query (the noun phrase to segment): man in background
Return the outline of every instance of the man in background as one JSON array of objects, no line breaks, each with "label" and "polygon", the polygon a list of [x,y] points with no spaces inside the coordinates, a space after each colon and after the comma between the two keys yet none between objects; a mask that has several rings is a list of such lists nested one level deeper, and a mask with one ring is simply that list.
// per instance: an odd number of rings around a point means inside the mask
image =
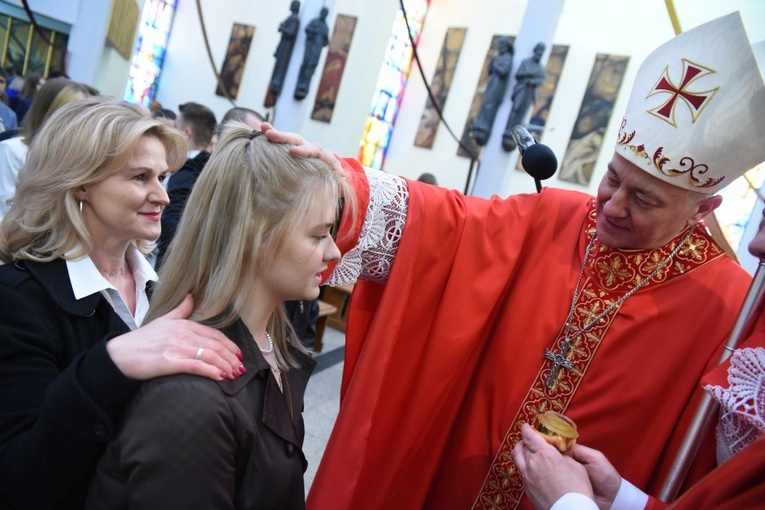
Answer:
[{"label": "man in background", "polygon": [[162,232],[158,244],[156,267],[160,267],[164,256],[174,236],[187,201],[195,183],[211,155],[207,150],[216,127],[216,119],[214,113],[207,107],[197,103],[189,102],[179,106],[179,112],[175,121],[175,127],[182,131],[187,137],[189,148],[187,160],[181,168],[173,174],[167,188],[170,202],[163,212],[161,219]]}]

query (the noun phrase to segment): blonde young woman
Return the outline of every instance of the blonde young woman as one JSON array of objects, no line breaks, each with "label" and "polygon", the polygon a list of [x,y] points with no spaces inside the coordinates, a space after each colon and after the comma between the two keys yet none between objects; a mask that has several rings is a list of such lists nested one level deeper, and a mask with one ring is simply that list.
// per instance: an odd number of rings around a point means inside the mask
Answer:
[{"label": "blonde young woman", "polygon": [[269,142],[263,134],[237,122],[229,125],[194,188],[160,274],[147,321],[159,318],[181,302],[190,292],[196,305],[190,319],[220,329],[241,348],[246,374],[235,381],[216,382],[203,378],[181,375],[146,381],[130,405],[118,434],[101,461],[88,498],[88,509],[124,508],[304,509],[303,473],[307,465],[302,449],[304,430],[302,415],[304,391],[314,364],[292,332],[281,305],[282,301],[317,298],[322,273],[341,256],[331,234],[336,219],[338,198],[347,194],[345,179],[317,159],[298,159],[289,154],[288,146]]},{"label": "blonde young woman", "polygon": [[89,482],[107,442],[115,436],[123,407],[139,386],[137,381],[172,373],[187,372],[217,380],[239,376],[238,348],[216,330],[184,319],[192,309],[191,299],[181,299],[160,318],[140,329],[149,305],[145,286],[157,276],[143,257],[159,234],[159,218],[168,199],[161,181],[170,169],[178,168],[187,154],[184,138],[140,108],[124,104],[113,98],[89,98],[68,103],[47,120],[31,145],[27,162],[20,175],[16,198],[0,226],[0,310],[0,509],[82,509]]}]

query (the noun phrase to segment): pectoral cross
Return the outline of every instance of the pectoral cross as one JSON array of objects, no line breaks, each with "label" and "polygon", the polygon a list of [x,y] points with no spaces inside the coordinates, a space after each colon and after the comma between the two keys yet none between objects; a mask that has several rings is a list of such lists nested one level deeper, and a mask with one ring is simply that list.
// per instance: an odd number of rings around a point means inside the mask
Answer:
[{"label": "pectoral cross", "polygon": [[566,356],[571,347],[569,338],[566,338],[561,347],[560,352],[556,354],[549,349],[546,349],[544,357],[548,360],[552,361],[552,366],[549,374],[545,382],[545,386],[548,388],[552,388],[554,382],[558,375],[559,370],[562,368],[569,370],[573,370],[575,366],[575,363],[567,359]]}]

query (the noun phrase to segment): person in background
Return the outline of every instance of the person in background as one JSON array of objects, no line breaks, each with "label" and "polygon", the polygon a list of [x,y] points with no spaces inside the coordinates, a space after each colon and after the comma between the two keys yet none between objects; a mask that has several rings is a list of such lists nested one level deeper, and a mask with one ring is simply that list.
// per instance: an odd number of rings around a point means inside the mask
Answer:
[{"label": "person in background", "polygon": [[194,307],[191,298],[181,300],[175,308],[145,327],[140,327],[148,310],[147,286],[157,278],[143,257],[159,234],[159,218],[168,200],[161,181],[168,172],[182,163],[187,146],[180,133],[151,118],[144,109],[109,98],[89,98],[69,103],[58,110],[41,129],[31,147],[24,171],[20,174],[17,197],[0,227],[0,318],[0,509],[82,509],[91,477],[108,441],[115,437],[122,410],[141,380],[173,373],[192,373],[215,380],[233,379],[242,373],[238,347],[216,330],[185,319]]},{"label": "person in background", "polygon": [[19,95],[24,84],[23,69],[23,62],[16,62],[5,69],[9,76],[9,80],[6,92],[9,98],[17,97]]},{"label": "person in background", "polygon": [[170,202],[162,217],[162,232],[158,242],[157,251],[156,268],[161,267],[165,253],[174,236],[178,224],[184,211],[186,203],[196,181],[202,172],[211,154],[206,150],[210,144],[216,125],[216,119],[214,113],[207,107],[198,103],[191,102],[179,105],[179,112],[175,122],[175,127],[184,133],[187,139],[189,148],[186,161],[179,170],[175,172],[167,185],[167,189]]},{"label": "person in background", "polygon": [[254,130],[260,130],[262,124],[266,119],[258,112],[249,108],[243,107],[233,107],[226,112],[214,132],[210,143],[206,152],[213,152],[217,144],[218,139],[223,128],[228,123],[233,121],[245,123]]},{"label": "person in background", "polygon": [[167,125],[175,128],[175,122],[177,117],[175,113],[171,110],[163,108],[151,110],[153,117],[159,119]]},{"label": "person in background", "polygon": [[22,122],[20,135],[0,141],[0,219],[9,209],[8,201],[14,198],[17,178],[26,158],[28,148],[34,139],[38,131],[46,120],[58,109],[71,101],[89,96],[88,89],[82,84],[63,78],[57,78],[48,81],[41,89],[32,107]]},{"label": "person in background", "polygon": [[0,122],[3,124],[0,127],[0,132],[16,130],[18,123],[16,114],[8,105],[9,99],[6,93],[8,80],[7,74],[4,69],[0,67]]},{"label": "person in background", "polygon": [[[765,408],[761,406],[765,398],[765,310],[760,310],[759,317],[751,334],[727,360],[702,378],[701,384],[720,407],[716,434],[719,466],[706,477],[694,485],[680,498],[669,506],[674,509],[743,509],[760,507],[765,499]],[[537,509],[577,510],[618,508],[622,510],[664,507],[664,503],[646,494],[622,478],[603,453],[577,444],[564,456],[539,438],[529,425],[524,425],[523,440],[514,446],[513,455],[530,497]],[[758,234],[749,244],[749,252],[765,261],[765,219]]]},{"label": "person in background", "polygon": [[42,75],[35,73],[30,73],[24,80],[23,86],[18,96],[13,98],[11,105],[17,115],[18,122],[21,123],[40,89],[46,82],[46,80]]},{"label": "person in background", "polygon": [[438,185],[437,179],[436,178],[433,174],[428,172],[424,172],[418,177],[417,181],[425,183],[434,185]]},{"label": "person in background", "polygon": [[114,508],[301,509],[305,506],[303,476],[307,463],[302,448],[305,431],[302,416],[304,390],[315,363],[305,352],[281,310],[282,301],[317,298],[321,273],[341,255],[331,235],[339,198],[347,194],[345,181],[319,160],[294,158],[286,146],[269,143],[261,133],[235,121],[225,126],[220,142],[195,186],[163,265],[147,319],[149,323],[177,307],[190,292],[195,304],[191,320],[216,328],[236,342],[244,355],[245,375],[237,380],[216,382],[201,377],[174,375],[145,382],[129,406],[116,437],[109,444],[90,489],[87,508],[106,510]]}]

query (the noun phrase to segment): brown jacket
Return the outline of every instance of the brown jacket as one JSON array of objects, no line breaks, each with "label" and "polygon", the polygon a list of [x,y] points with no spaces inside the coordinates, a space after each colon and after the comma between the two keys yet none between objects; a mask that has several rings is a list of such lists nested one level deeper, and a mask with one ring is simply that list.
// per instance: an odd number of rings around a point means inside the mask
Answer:
[{"label": "brown jacket", "polygon": [[128,407],[117,437],[110,444],[100,463],[88,496],[87,508],[100,509],[132,508],[141,509],[304,509],[303,476],[307,463],[301,448],[305,433],[302,415],[304,391],[315,362],[306,355],[295,352],[302,368],[285,371],[284,395],[280,391],[267,363],[244,325],[240,321],[222,331],[241,348],[248,373],[236,380],[217,383],[205,378],[188,375],[176,375],[145,382]]}]

